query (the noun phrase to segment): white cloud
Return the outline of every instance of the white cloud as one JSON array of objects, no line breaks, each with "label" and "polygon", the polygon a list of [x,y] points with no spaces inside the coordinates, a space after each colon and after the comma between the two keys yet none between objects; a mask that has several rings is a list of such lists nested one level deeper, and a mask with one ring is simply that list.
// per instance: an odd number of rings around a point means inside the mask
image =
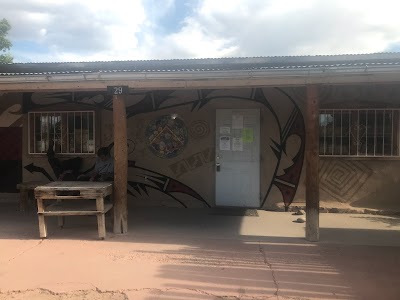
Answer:
[{"label": "white cloud", "polygon": [[[23,0],[17,1],[1,0],[2,11],[13,26],[9,36],[16,46],[20,40],[25,43],[34,43],[46,51],[21,54],[26,57],[30,56],[35,60],[73,60],[102,59],[114,59],[127,58],[138,50],[138,35],[146,26],[146,16],[142,0],[116,0],[112,1],[98,0],[87,0],[83,1],[73,0],[56,1],[34,0]],[[15,49],[18,55],[21,50]]]},{"label": "white cloud", "polygon": [[[160,1],[154,0],[66,0],[62,1],[44,0],[0,0],[2,17],[9,19],[13,27],[10,37],[16,46],[21,41],[34,42],[45,50],[13,48],[15,56],[21,60],[60,61],[143,59],[166,58],[289,55],[301,55],[379,52],[400,44],[400,19],[397,15],[400,8],[400,2],[392,0],[373,1],[369,0],[301,0],[211,0],[187,1],[185,19],[168,19],[169,12],[180,7],[177,0]],[[175,31],[164,30],[165,20],[169,22],[180,22]]]},{"label": "white cloud", "polygon": [[347,53],[359,53],[384,51],[389,44],[395,41],[400,41],[400,19],[395,16],[400,7],[400,2],[387,0],[377,1],[338,0],[332,1],[307,0],[303,1],[290,0],[230,1],[223,0],[219,1],[205,0],[199,6],[196,14],[192,17],[196,28],[206,28],[211,36],[223,37],[231,42],[229,48],[233,44],[238,50],[235,54],[243,56],[328,54]]}]

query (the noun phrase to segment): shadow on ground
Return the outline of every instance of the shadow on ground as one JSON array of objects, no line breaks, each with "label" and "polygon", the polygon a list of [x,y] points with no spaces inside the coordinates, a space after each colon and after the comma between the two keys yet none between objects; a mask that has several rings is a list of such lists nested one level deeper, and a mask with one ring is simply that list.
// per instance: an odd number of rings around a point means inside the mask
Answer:
[{"label": "shadow on ground", "polygon": [[[139,295],[144,299],[177,300],[182,299],[216,299],[221,296],[230,299],[263,299],[267,297],[306,299],[400,299],[398,280],[400,276],[400,252],[398,247],[370,246],[362,241],[370,241],[374,244],[393,239],[400,239],[400,230],[383,230],[340,228],[321,228],[321,243],[309,243],[304,240],[304,224],[294,224],[290,214],[260,212],[260,218],[249,217],[210,215],[204,210],[162,209],[136,209],[130,211],[130,233],[126,235],[115,235],[109,232],[107,241],[96,241],[96,219],[89,217],[71,218],[63,230],[57,228],[55,219],[49,219],[49,239],[25,254],[38,258],[45,257],[52,268],[57,268],[59,257],[51,248],[68,244],[71,252],[62,254],[63,263],[68,265],[69,261],[79,270],[75,275],[85,280],[86,269],[96,268],[99,260],[104,268],[99,268],[97,276],[103,278],[96,285],[96,279],[91,280],[99,290],[108,289],[105,280],[123,272],[127,284],[119,283],[116,288],[135,299]],[[34,213],[23,214],[7,207],[0,210],[0,235],[1,243],[14,240],[38,240],[37,218]],[[10,257],[10,262],[18,260],[20,256]],[[96,260],[92,264],[94,248],[96,253]],[[146,266],[153,268],[154,272],[146,271]],[[45,273],[47,266],[42,265],[41,270]],[[144,281],[143,286],[139,286],[140,279]]]},{"label": "shadow on ground", "polygon": [[387,225],[388,228],[396,227],[400,226],[400,218],[398,217],[389,217],[383,218],[378,216],[370,215],[365,216],[365,215],[361,217],[359,216],[354,216],[354,218],[365,218],[372,222],[378,223],[381,224],[383,223]]}]

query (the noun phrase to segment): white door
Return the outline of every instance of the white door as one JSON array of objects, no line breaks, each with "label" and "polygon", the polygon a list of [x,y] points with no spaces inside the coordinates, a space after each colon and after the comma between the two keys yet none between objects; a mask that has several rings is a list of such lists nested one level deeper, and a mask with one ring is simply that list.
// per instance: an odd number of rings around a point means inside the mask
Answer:
[{"label": "white door", "polygon": [[250,207],[256,208],[260,206],[260,119],[260,111],[257,109],[220,109],[216,111],[216,199],[216,206],[223,206]]}]

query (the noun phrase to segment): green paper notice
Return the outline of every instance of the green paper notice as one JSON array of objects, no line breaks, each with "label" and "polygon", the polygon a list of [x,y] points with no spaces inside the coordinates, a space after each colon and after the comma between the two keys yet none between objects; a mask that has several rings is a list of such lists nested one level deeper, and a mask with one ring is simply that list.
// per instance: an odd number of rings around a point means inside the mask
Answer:
[{"label": "green paper notice", "polygon": [[243,128],[242,131],[242,136],[243,142],[248,143],[252,143],[254,139],[253,128]]}]

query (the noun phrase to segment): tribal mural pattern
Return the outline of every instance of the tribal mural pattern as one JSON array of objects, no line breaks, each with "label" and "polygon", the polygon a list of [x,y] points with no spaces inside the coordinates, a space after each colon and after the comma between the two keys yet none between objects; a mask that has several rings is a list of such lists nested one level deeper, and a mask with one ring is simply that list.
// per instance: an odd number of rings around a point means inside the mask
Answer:
[{"label": "tribal mural pattern", "polygon": [[364,185],[373,173],[373,170],[371,169],[365,164],[359,161],[346,161],[339,160],[335,161],[322,161],[320,165],[320,183],[321,189],[338,200],[343,202],[344,200],[349,201]]},{"label": "tribal mural pattern", "polygon": [[[149,194],[148,190],[156,190],[166,195],[179,203],[183,207],[187,208],[188,206],[183,199],[180,199],[179,195],[183,194],[202,203],[206,208],[211,206],[196,192],[188,186],[181,182],[163,174],[152,171],[152,170],[137,166],[135,161],[128,161],[128,167],[135,172],[135,176],[128,181],[128,193],[134,197],[140,196],[143,193],[148,196]],[[54,181],[53,177],[42,167],[37,166],[33,163],[23,167],[31,173],[39,173],[46,177],[50,181]],[[94,166],[82,173],[85,174],[93,170]]]},{"label": "tribal mural pattern", "polygon": [[184,194],[191,197],[196,200],[201,202],[206,208],[211,206],[196,192],[188,186],[170,177],[157,172],[152,171],[148,169],[137,166],[135,161],[128,161],[129,168],[133,168],[135,172],[134,180],[129,180],[128,184],[132,189],[128,189],[128,193],[135,197],[144,193],[148,196],[148,189],[151,189],[159,191],[163,193],[179,203],[184,207],[187,208],[188,206],[183,199],[180,199],[179,194]]},{"label": "tribal mural pattern", "polygon": [[[191,112],[199,111],[211,102],[225,99],[249,101],[263,105],[274,119],[278,132],[271,136],[267,136],[267,143],[276,159],[276,163],[272,168],[272,181],[264,183],[266,193],[262,196],[261,207],[265,205],[273,187],[279,189],[286,209],[291,204],[295,196],[299,183],[303,165],[305,145],[305,129],[303,116],[296,102],[286,91],[276,88],[273,93],[284,99],[285,105],[291,109],[290,115],[283,118],[278,106],[262,88],[251,89],[246,96],[228,92],[222,96],[218,90],[198,90],[196,96],[181,102],[173,90],[161,91],[135,92],[128,96],[135,96],[135,101],[127,101],[127,117],[132,118],[140,114],[145,114],[179,107],[188,106]],[[134,162],[130,162],[130,168],[135,170],[134,178],[129,177],[129,194],[134,195],[148,194],[148,190],[157,190],[178,202],[186,208],[189,204],[181,200],[177,194],[184,194],[201,203],[205,206],[209,206],[206,200],[190,187],[173,178],[139,166]],[[49,107],[55,104],[78,104],[82,106],[95,107],[107,110],[112,110],[112,98],[104,93],[92,92],[80,93],[61,93],[45,94],[25,93],[23,99],[23,111],[27,111]],[[189,121],[189,137],[196,139],[201,139],[209,135],[210,127],[207,123],[201,120]],[[179,162],[170,166],[176,177],[186,174],[178,170]],[[202,159],[201,152],[197,161],[203,165],[213,158]],[[288,144],[295,145],[289,149]],[[31,165],[28,165],[29,169],[33,169]],[[186,164],[186,160],[180,164]]]}]

